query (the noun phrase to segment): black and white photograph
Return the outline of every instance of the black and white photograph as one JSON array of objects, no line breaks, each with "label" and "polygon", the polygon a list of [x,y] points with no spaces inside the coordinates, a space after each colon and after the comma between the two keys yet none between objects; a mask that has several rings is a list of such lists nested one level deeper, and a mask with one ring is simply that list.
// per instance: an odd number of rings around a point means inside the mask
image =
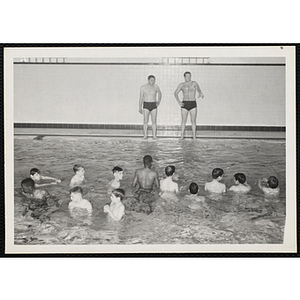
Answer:
[{"label": "black and white photograph", "polygon": [[34,253],[191,253],[296,253],[296,239],[295,64],[295,47],[283,46],[268,46],[128,47],[18,47],[4,49],[5,149],[5,204],[6,254]]}]

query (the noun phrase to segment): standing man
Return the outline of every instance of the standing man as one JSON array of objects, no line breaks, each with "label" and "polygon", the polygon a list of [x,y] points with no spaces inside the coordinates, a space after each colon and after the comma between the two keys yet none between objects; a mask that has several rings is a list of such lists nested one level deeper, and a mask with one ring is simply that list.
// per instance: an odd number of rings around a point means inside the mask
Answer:
[{"label": "standing man", "polygon": [[[187,71],[184,75],[185,82],[180,83],[176,90],[175,89],[174,95],[177,101],[181,108],[181,139],[185,138],[184,137],[185,126],[187,121],[188,115],[190,112],[190,119],[191,119],[193,139],[196,139],[196,128],[197,106],[195,95],[197,90],[199,94],[197,98],[204,98],[204,95],[201,90],[197,82],[191,80],[191,73]],[[183,101],[180,101],[178,95],[181,90],[183,94]]]},{"label": "standing man", "polygon": [[[147,139],[147,133],[148,127],[149,115],[151,113],[153,138],[156,139],[157,119],[157,108],[161,102],[162,94],[159,88],[155,83],[155,76],[149,74],[148,79],[148,83],[144,85],[140,88],[139,108],[139,112],[144,115],[143,116],[143,121],[144,139]],[[158,99],[157,97],[158,94]]]}]

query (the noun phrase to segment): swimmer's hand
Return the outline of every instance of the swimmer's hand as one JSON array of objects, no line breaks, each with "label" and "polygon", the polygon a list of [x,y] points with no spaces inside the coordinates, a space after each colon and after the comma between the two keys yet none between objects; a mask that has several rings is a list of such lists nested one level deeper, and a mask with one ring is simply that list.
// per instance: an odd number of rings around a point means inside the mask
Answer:
[{"label": "swimmer's hand", "polygon": [[179,105],[182,107],[184,107],[184,103],[182,101],[178,101]]},{"label": "swimmer's hand", "polygon": [[54,181],[57,183],[61,183],[61,181],[62,180],[58,179]]},{"label": "swimmer's hand", "polygon": [[200,94],[199,94],[198,98],[201,98],[199,97],[204,98],[204,94],[202,93]]},{"label": "swimmer's hand", "polygon": [[56,182],[51,182],[50,185],[55,185],[59,183],[55,181]]},{"label": "swimmer's hand", "polygon": [[142,108],[139,108],[139,113],[142,114]]},{"label": "swimmer's hand", "polygon": [[266,183],[268,182],[268,179],[267,178],[263,178],[261,181],[261,182]]},{"label": "swimmer's hand", "polygon": [[108,212],[110,210],[109,205],[105,205],[103,209],[104,212]]}]

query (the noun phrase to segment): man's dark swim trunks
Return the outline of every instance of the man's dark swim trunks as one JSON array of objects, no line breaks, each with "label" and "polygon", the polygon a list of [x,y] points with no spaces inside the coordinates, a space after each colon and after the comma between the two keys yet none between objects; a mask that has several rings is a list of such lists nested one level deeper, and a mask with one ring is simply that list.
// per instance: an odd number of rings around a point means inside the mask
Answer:
[{"label": "man's dark swim trunks", "polygon": [[152,213],[155,207],[155,195],[153,191],[149,190],[140,189],[135,192],[134,197],[135,198],[131,199],[126,203],[124,203],[126,208],[127,209],[133,211],[140,212],[148,214]]},{"label": "man's dark swim trunks", "polygon": [[146,109],[147,109],[151,112],[152,110],[157,108],[156,102],[143,102],[143,108]]},{"label": "man's dark swim trunks", "polygon": [[196,101],[183,101],[184,105],[185,106],[181,107],[189,111],[192,109],[197,107],[197,105]]}]

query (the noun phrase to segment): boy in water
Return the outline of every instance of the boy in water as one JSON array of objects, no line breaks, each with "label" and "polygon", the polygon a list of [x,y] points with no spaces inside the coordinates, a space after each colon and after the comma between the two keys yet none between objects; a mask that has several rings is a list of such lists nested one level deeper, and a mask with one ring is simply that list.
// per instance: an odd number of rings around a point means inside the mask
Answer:
[{"label": "boy in water", "polygon": [[125,196],[125,193],[123,189],[118,189],[115,189],[112,191],[110,199],[111,199],[111,204],[109,205],[105,205],[103,210],[115,221],[120,221],[123,216],[125,213],[125,208],[121,201],[122,201]]},{"label": "boy in water", "polygon": [[84,215],[91,216],[92,214],[92,207],[91,203],[87,200],[83,199],[83,191],[81,187],[77,186],[74,186],[70,191],[70,197],[72,201],[70,202],[68,206],[70,213],[72,217],[82,216]]},{"label": "boy in water", "polygon": [[226,192],[226,188],[225,184],[219,182],[223,179],[224,170],[223,172],[223,170],[219,168],[215,168],[212,172],[212,176],[213,180],[210,182],[205,183],[205,191],[207,191],[215,193],[222,193]]},{"label": "boy in water", "polygon": [[[261,179],[263,180],[259,179],[258,186],[264,193],[267,196],[278,196],[280,191],[278,179],[274,176],[270,176],[267,180],[266,178]],[[263,183],[264,185],[261,184]]]},{"label": "boy in water", "polygon": [[155,195],[153,189],[154,186],[159,187],[158,175],[156,171],[151,170],[153,160],[150,155],[146,155],[143,159],[144,167],[135,171],[135,173],[132,185],[133,189],[137,185],[140,187],[136,190],[134,194],[134,198],[128,204],[128,209],[138,212],[142,212],[148,214],[152,213],[154,209],[155,205],[155,200],[156,202]]},{"label": "boy in water", "polygon": [[[52,177],[46,176],[42,176],[40,170],[36,168],[32,168],[30,171],[30,175],[31,179],[33,179],[35,183],[35,187],[40,187],[49,185],[53,185],[59,183],[61,183],[61,180]],[[52,182],[48,183],[42,183],[44,184],[37,183],[44,180],[52,180]]]},{"label": "boy in water", "polygon": [[28,201],[24,202],[24,208],[21,215],[25,216],[29,210],[31,213],[31,217],[35,218],[39,218],[42,222],[46,220],[50,214],[59,209],[60,205],[58,200],[55,196],[51,196],[46,190],[35,189],[35,182],[30,178],[25,178],[21,183],[22,193]]},{"label": "boy in water", "polygon": [[183,198],[186,200],[190,200],[199,202],[203,202],[205,201],[205,197],[203,196],[199,196],[197,195],[199,188],[197,184],[193,182],[192,182],[189,187],[189,189],[190,195],[187,195]]},{"label": "boy in water", "polygon": [[247,184],[246,180],[246,176],[242,173],[236,173],[234,176],[235,185],[232,186],[228,189],[231,191],[237,192],[241,192],[245,193],[249,192],[251,188],[249,184]]},{"label": "boy in water", "polygon": [[76,186],[80,186],[81,184],[86,183],[86,180],[84,176],[85,172],[85,168],[81,165],[76,165],[78,164],[74,165],[73,170],[75,173],[75,174],[72,178],[70,184],[70,188],[72,188]]},{"label": "boy in water", "polygon": [[111,193],[113,189],[118,189],[120,186],[120,180],[124,179],[123,178],[123,169],[117,166],[115,167],[114,167],[112,171],[114,176],[114,179],[111,180],[108,185],[109,187],[108,193],[110,194]]},{"label": "boy in water", "polygon": [[178,188],[178,184],[172,181],[174,180],[172,180],[174,173],[175,175],[175,167],[171,165],[170,165],[165,168],[165,173],[167,177],[167,178],[161,180],[160,183],[160,188],[162,192],[167,192],[165,191],[177,193],[179,191]]},{"label": "boy in water", "polygon": [[197,184],[193,182],[192,182],[189,187],[190,195],[186,195],[184,198],[185,202],[186,200],[186,205],[193,211],[199,210],[202,211],[203,217],[206,218],[212,216],[214,216],[213,215],[208,206],[206,205],[204,196],[198,196],[197,194],[199,189]]}]

